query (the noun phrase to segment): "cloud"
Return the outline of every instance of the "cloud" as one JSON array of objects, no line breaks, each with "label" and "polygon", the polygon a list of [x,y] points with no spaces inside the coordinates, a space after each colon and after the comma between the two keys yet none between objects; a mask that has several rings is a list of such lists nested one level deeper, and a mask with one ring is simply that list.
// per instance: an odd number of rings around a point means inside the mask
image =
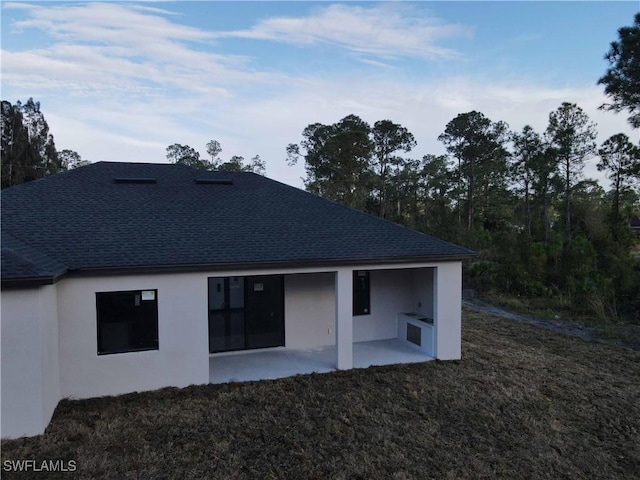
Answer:
[{"label": "cloud", "polygon": [[313,15],[296,17],[276,17],[263,20],[250,29],[228,32],[218,32],[216,36],[228,36],[252,39],[268,40],[297,45],[314,45],[322,43],[336,45],[353,52],[386,58],[411,57],[432,59],[458,57],[459,53],[451,49],[439,46],[439,42],[459,36],[470,36],[473,31],[470,27],[458,24],[446,23],[434,17],[430,17],[405,4],[394,3],[372,7],[350,6],[336,4],[318,9]]},{"label": "cloud", "polygon": [[2,51],[3,83],[10,85],[27,85],[36,90],[51,90],[67,83],[71,90],[107,94],[118,91],[142,94],[155,94],[174,89],[215,96],[231,96],[229,85],[241,82],[283,82],[285,76],[252,71],[249,67],[251,59],[245,56],[216,54],[211,48],[194,48],[194,43],[210,47],[214,36],[211,32],[176,23],[163,17],[166,11],[161,9],[124,4],[89,3],[82,5],[22,5],[6,4],[3,8],[22,8],[28,12],[28,19],[15,22],[10,26],[16,31],[35,29],[49,35],[54,41],[46,47],[21,51]]},{"label": "cloud", "polygon": [[[466,76],[417,74],[405,65],[386,60],[395,56],[417,56],[419,61],[427,56],[421,45],[434,48],[451,36],[468,34],[468,29],[444,28],[446,24],[419,16],[404,4],[369,7],[340,5],[324,7],[305,17],[266,19],[241,32],[211,32],[179,24],[183,17],[122,3],[72,5],[40,4],[16,6],[27,19],[12,26],[23,30],[34,28],[48,36],[40,47],[2,52],[2,88],[7,100],[25,100],[31,96],[40,101],[59,149],[70,148],[92,161],[107,160],[165,162],[165,146],[176,142],[190,145],[204,153],[206,142],[214,138],[222,143],[223,157],[260,155],[267,163],[268,176],[300,187],[305,165],[286,166],[285,145],[301,140],[302,130],[311,122],[334,123],[352,112],[371,124],[385,118],[406,126],[415,136],[419,145],[410,155],[414,157],[445,152],[437,137],[458,113],[478,109],[493,121],[504,120],[515,131],[530,123],[537,131],[545,130],[549,113],[564,101],[577,102],[598,125],[599,144],[614,133],[624,132],[636,140],[639,136],[628,127],[624,116],[596,110],[604,99],[601,89],[590,82],[562,89],[542,80],[497,76],[490,72]],[[355,68],[328,75],[316,71],[296,77],[256,70],[252,58],[220,54],[216,47],[226,37],[245,37],[291,43],[306,34],[306,46],[337,45],[352,53],[355,59],[380,67],[375,74]],[[584,174],[596,178],[595,162],[590,162]],[[374,21],[380,21],[378,40],[373,29]]]},{"label": "cloud", "polygon": [[363,62],[363,63],[377,67],[385,68],[390,69],[390,68],[394,68],[393,66],[387,63],[382,62],[365,58],[359,58],[359,61]]},{"label": "cloud", "polygon": [[3,84],[20,87],[29,86],[33,92],[52,92],[65,85],[72,92],[96,95],[112,95],[115,91],[141,95],[163,95],[178,90],[215,97],[230,97],[238,93],[239,85],[261,84],[267,86],[292,85],[305,80],[270,71],[259,71],[254,68],[254,57],[216,53],[216,42],[229,37],[238,37],[298,44],[332,43],[352,52],[359,62],[389,70],[392,65],[381,60],[398,56],[435,57],[449,57],[457,54],[436,44],[441,40],[469,33],[469,28],[443,22],[404,4],[380,5],[371,7],[332,5],[318,9],[308,17],[278,17],[262,20],[249,30],[229,32],[216,32],[178,23],[182,15],[168,9],[123,3],[51,4],[27,4],[6,2],[2,10],[18,9],[25,13],[26,18],[12,23],[9,29],[14,32],[41,31],[52,40],[47,46],[21,51],[2,50]]},{"label": "cloud", "polygon": [[[144,12],[148,12],[166,15],[179,16],[184,15],[178,12],[177,12],[159,8],[155,7],[151,7],[142,5],[132,5],[131,8],[140,11]],[[151,1],[156,1],[154,0],[148,0]]]},{"label": "cloud", "polygon": [[[185,41],[203,41],[213,38],[210,33],[196,28],[171,22],[158,14],[166,15],[168,11],[133,5],[110,3],[89,3],[77,5],[30,5],[31,17],[26,20],[15,22],[13,26],[20,29],[35,28],[45,31],[57,38],[72,41],[103,41],[112,44],[131,45],[130,41],[136,36],[145,43],[145,39],[165,40],[170,39]],[[5,5],[5,8],[26,8],[18,4],[13,3]]]},{"label": "cloud", "polygon": [[13,2],[3,2],[1,6],[4,9],[25,10],[33,10],[37,8],[35,5],[27,4],[29,3]]}]

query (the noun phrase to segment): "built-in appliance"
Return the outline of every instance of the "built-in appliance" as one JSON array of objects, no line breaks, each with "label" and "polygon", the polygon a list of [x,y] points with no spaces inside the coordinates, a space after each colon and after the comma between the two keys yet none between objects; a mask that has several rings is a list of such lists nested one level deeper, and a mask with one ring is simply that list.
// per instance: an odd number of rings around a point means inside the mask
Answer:
[{"label": "built-in appliance", "polygon": [[434,319],[422,314],[413,312],[407,312],[398,314],[398,338],[417,348],[431,356],[435,356],[435,346]]}]

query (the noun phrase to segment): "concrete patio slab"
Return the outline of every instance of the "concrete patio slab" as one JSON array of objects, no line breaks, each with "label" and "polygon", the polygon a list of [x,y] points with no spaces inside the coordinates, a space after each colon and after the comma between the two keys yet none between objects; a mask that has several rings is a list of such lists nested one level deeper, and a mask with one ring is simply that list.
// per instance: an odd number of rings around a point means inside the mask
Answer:
[{"label": "concrete patio slab", "polygon": [[[210,374],[210,383],[221,383],[249,381],[282,378],[301,374],[320,373],[327,373],[335,370],[335,346],[327,346],[304,350],[293,350],[282,348],[236,352],[211,355],[209,360]],[[398,339],[389,339],[365,342],[358,342],[353,344],[353,362],[354,368],[366,368],[372,366],[424,362],[434,359],[421,351]]]}]

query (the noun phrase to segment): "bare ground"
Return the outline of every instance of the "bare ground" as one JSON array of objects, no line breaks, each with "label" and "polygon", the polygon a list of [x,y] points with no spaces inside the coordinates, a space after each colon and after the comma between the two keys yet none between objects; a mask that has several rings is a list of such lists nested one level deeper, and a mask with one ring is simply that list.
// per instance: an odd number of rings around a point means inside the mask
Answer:
[{"label": "bare ground", "polygon": [[552,320],[521,313],[514,312],[488,302],[468,290],[463,297],[463,306],[471,310],[491,314],[504,318],[534,325],[560,333],[574,336],[585,340],[626,347],[640,352],[640,325],[618,324],[611,324],[596,326],[589,325],[579,322],[574,322],[558,318]]}]

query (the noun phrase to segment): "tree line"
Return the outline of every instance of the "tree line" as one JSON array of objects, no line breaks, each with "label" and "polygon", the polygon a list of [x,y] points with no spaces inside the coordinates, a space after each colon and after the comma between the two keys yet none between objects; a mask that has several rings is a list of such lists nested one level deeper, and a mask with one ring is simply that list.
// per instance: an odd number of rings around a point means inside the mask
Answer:
[{"label": "tree line", "polygon": [[221,144],[215,140],[210,140],[206,145],[206,149],[207,155],[211,158],[203,158],[198,151],[188,145],[184,145],[175,143],[166,148],[166,157],[172,163],[186,165],[195,168],[205,170],[253,172],[264,176],[266,171],[265,162],[256,154],[249,162],[245,162],[244,157],[236,155],[225,161],[219,157],[222,151]]},{"label": "tree line", "polygon": [[45,176],[81,166],[89,163],[73,150],[65,149],[58,151],[55,145],[54,136],[50,133],[48,124],[40,107],[40,103],[30,98],[24,103],[17,101],[14,105],[4,99],[1,103],[1,187],[4,188],[40,178]]},{"label": "tree line", "polygon": [[[521,131],[511,131],[504,121],[493,121],[477,110],[459,114],[447,123],[438,139],[446,149],[446,155],[425,155],[418,159],[406,155],[417,146],[413,135],[404,127],[389,120],[376,121],[372,126],[354,114],[328,126],[317,122],[304,128],[301,142],[289,144],[286,149],[289,164],[305,161],[305,189],[324,197],[476,250],[478,256],[466,266],[465,281],[475,288],[531,298],[552,299],[558,305],[603,319],[625,319],[640,323],[640,262],[630,253],[638,244],[629,227],[630,216],[640,214],[640,145],[621,132],[596,145],[597,127],[577,104],[565,102],[549,114],[547,127],[539,133],[528,124]],[[605,58],[610,65],[599,81],[610,101],[599,108],[617,113],[627,111],[630,126],[640,129],[640,12],[631,27],[621,27]],[[584,166],[591,161],[611,182],[607,191],[595,181],[584,177]]]},{"label": "tree line", "polygon": [[[638,208],[639,193],[635,188],[640,180],[640,149],[623,133],[608,138],[598,149],[596,142],[596,126],[578,105],[565,102],[550,114],[547,130],[538,133],[529,125],[513,133],[505,122],[493,121],[480,112],[474,111],[459,114],[448,123],[438,138],[446,148],[447,155],[424,155],[421,159],[405,155],[417,146],[414,136],[403,126],[388,120],[377,121],[373,126],[352,114],[331,125],[315,123],[304,128],[300,143],[290,144],[286,148],[290,165],[303,159],[306,172],[305,187],[309,191],[349,206],[474,249],[479,255],[467,269],[467,277],[474,286],[520,295],[568,296],[576,306],[591,305],[602,316],[618,316],[626,311],[631,295],[640,296],[640,273],[628,254],[633,241],[627,220]],[[612,187],[607,193],[596,181],[584,178],[583,169],[587,162],[598,160],[598,169],[607,172]]]}]

